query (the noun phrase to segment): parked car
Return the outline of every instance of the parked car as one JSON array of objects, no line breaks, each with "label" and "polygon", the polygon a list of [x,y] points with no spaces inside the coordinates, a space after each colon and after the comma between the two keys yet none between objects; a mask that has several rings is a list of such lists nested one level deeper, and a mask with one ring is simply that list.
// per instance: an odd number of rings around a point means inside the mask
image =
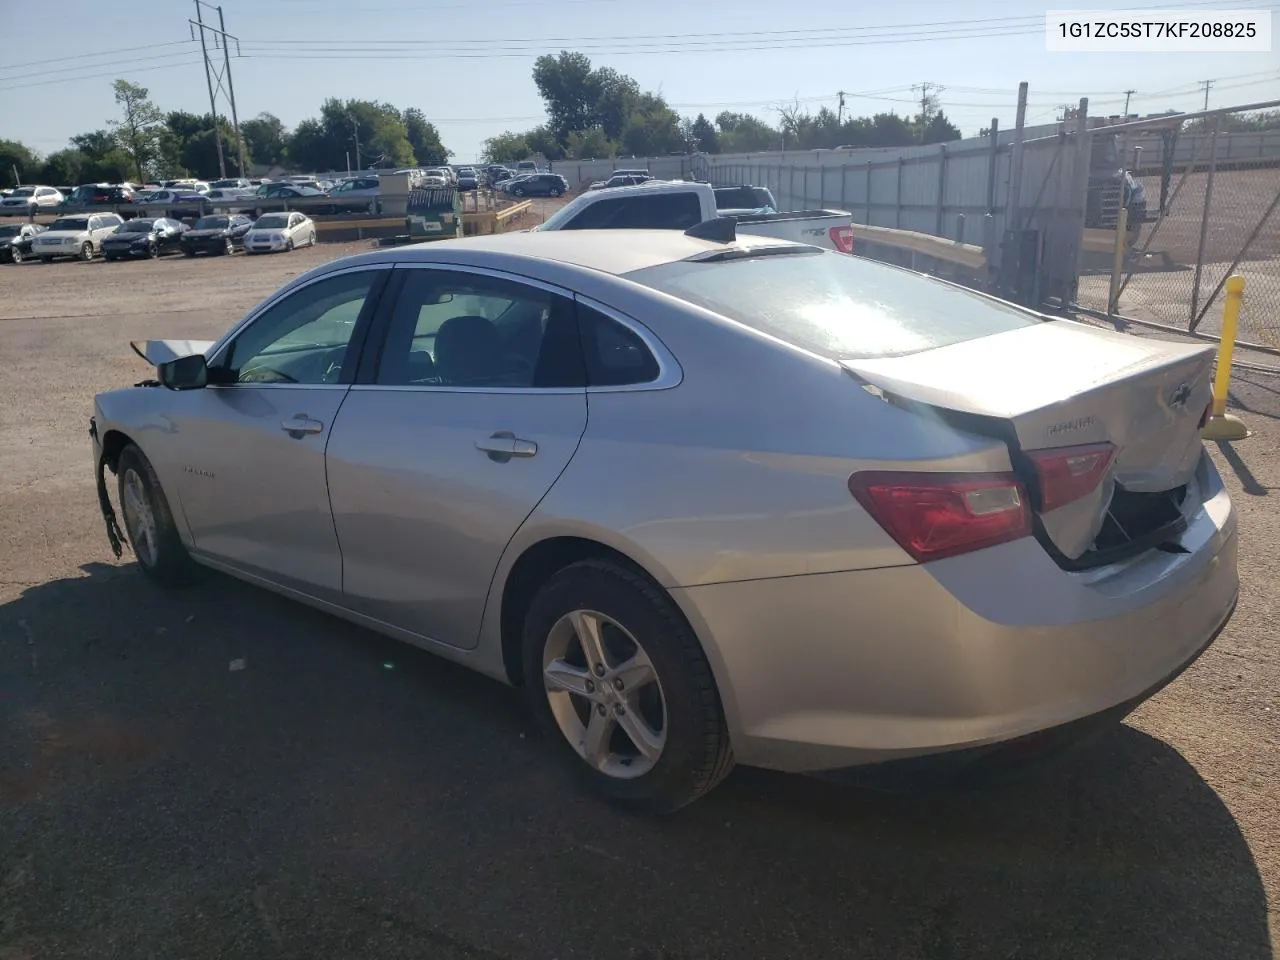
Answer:
[{"label": "parked car", "polygon": [[19,263],[31,255],[32,241],[36,235],[45,231],[46,226],[30,223],[19,223],[15,224],[0,224],[0,262]]},{"label": "parked car", "polygon": [[210,182],[208,185],[211,192],[217,190],[251,190],[251,184],[249,180],[244,178],[227,178]]},{"label": "parked car", "polygon": [[291,251],[297,247],[315,245],[317,237],[316,226],[310,218],[298,212],[265,213],[255,221],[252,227],[245,235],[243,244],[246,254]]},{"label": "parked car", "polygon": [[809,243],[845,253],[852,253],[854,240],[851,214],[837,210],[763,214],[721,210],[715,189],[706,183],[651,180],[639,185],[583,192],[533,229],[540,232],[585,229],[658,229],[683,230],[719,219],[723,225],[733,224],[737,232]]},{"label": "parked car", "polygon": [[229,188],[214,188],[204,197],[212,204],[240,201],[255,195],[255,189],[248,187],[233,187]]},{"label": "parked car", "polygon": [[559,197],[568,192],[568,182],[564,177],[557,174],[540,173],[536,175],[521,177],[511,182],[503,191],[514,197],[539,196]]},{"label": "parked car", "polygon": [[135,218],[126,222],[102,242],[101,247],[104,259],[108,261],[146,257],[153,258],[181,249],[181,238],[188,229],[185,224],[171,218]]},{"label": "parked car", "polygon": [[134,202],[136,206],[147,207],[155,207],[194,206],[198,208],[205,208],[209,201],[207,196],[188,189],[164,188],[136,197]]},{"label": "parked car", "polygon": [[111,213],[69,215],[60,217],[51,224],[48,230],[40,233],[32,240],[32,253],[47,264],[56,258],[65,257],[92,260],[108,237],[124,222],[119,215]]},{"label": "parked car", "polygon": [[42,209],[55,208],[62,204],[65,198],[64,194],[55,188],[47,186],[35,185],[15,188],[9,196],[0,201],[0,215],[31,215]]},{"label": "parked car", "polygon": [[632,186],[654,179],[651,175],[647,174],[616,173],[606,180],[591,183],[587,190],[595,190],[623,186]]},{"label": "parked car", "polygon": [[463,170],[458,172],[457,181],[457,188],[462,191],[472,191],[477,189],[479,185],[479,179],[478,174],[474,171]]},{"label": "parked car", "polygon": [[334,212],[357,212],[361,211],[376,212],[381,194],[381,186],[378,177],[354,177],[336,186],[329,195],[334,202],[333,206]]},{"label": "parked car", "polygon": [[104,518],[116,537],[103,471],[117,475],[125,531],[143,573],[160,584],[188,583],[203,564],[292,595],[522,687],[553,748],[604,796],[633,807],[666,812],[704,795],[738,763],[813,774],[897,761],[974,769],[1113,724],[1198,658],[1230,618],[1237,598],[1237,521],[1226,489],[1198,434],[1210,400],[1213,347],[1140,338],[1031,312],[958,286],[864,259],[770,238],[712,239],[655,230],[508,234],[446,241],[341,258],[294,279],[215,342],[151,341],[137,347],[157,368],[157,383],[97,395],[90,427]]},{"label": "parked car", "polygon": [[517,175],[535,175],[544,172],[544,168],[534,161],[530,160],[518,162],[515,166],[515,171]]},{"label": "parked car", "polygon": [[194,256],[198,253],[217,254],[232,254],[236,248],[243,249],[246,235],[253,227],[253,221],[245,215],[216,214],[202,217],[188,230],[181,235],[181,249],[186,256]]}]

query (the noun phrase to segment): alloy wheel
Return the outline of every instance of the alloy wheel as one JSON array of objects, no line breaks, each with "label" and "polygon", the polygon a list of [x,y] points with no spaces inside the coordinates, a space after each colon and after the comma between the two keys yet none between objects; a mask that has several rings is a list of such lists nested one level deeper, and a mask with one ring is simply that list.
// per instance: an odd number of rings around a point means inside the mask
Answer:
[{"label": "alloy wheel", "polygon": [[126,470],[123,480],[121,495],[126,530],[135,555],[140,563],[147,567],[154,567],[158,549],[156,520],[148,493],[141,477],[133,467]]},{"label": "alloy wheel", "polygon": [[650,771],[662,756],[667,734],[667,707],[660,679],[648,653],[624,626],[600,612],[576,609],[560,618],[549,631],[543,648],[543,678],[551,713],[562,734],[583,760],[594,769],[616,779],[635,779]]}]

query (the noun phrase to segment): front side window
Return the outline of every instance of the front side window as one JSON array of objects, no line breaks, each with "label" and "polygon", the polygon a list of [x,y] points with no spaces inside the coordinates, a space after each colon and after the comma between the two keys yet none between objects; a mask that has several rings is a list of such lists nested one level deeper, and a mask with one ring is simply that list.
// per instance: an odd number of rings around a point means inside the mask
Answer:
[{"label": "front side window", "polygon": [[256,318],[232,343],[224,365],[239,383],[331,384],[340,382],[341,372],[352,365],[348,357],[359,318],[380,271],[362,270],[317,281],[285,297]]},{"label": "front side window", "polygon": [[572,302],[551,292],[516,281],[444,270],[410,270],[397,300],[376,380],[381,385],[510,388],[582,386],[584,376]]}]

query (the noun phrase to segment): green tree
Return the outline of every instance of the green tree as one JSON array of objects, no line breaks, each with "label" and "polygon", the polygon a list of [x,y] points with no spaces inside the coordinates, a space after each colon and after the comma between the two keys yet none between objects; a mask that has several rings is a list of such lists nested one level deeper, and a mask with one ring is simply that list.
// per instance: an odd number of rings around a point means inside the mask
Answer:
[{"label": "green tree", "polygon": [[570,132],[566,148],[566,158],[575,159],[588,159],[609,158],[615,156],[617,149],[616,145],[606,134],[603,127],[596,126],[587,130]]},{"label": "green tree", "polygon": [[694,141],[695,149],[707,153],[719,153],[719,146],[716,127],[700,112],[691,124],[690,131]]},{"label": "green tree", "polygon": [[76,148],[68,148],[49,155],[42,164],[39,175],[39,181],[52,185],[71,185],[83,182],[83,172],[87,163],[85,155]]},{"label": "green tree", "polygon": [[404,110],[401,117],[416,162],[423,166],[437,166],[447,163],[453,153],[444,146],[438,130],[435,125],[427,121],[421,109],[411,107]]},{"label": "green tree", "polygon": [[119,182],[130,179],[135,173],[135,160],[122,148],[111,130],[102,129],[77,135],[71,138],[71,146],[84,158],[77,177],[72,179],[73,184],[77,178],[81,182]]},{"label": "green tree", "polygon": [[717,139],[722,153],[736,153],[759,152],[779,149],[781,145],[781,133],[758,118],[748,114],[725,111],[716,116]]},{"label": "green tree", "polygon": [[523,133],[523,137],[529,148],[529,155],[540,155],[549,161],[557,161],[565,158],[564,148],[548,125],[541,125]]},{"label": "green tree", "polygon": [[680,129],[680,118],[660,97],[650,94],[644,94],[622,133],[621,146],[627,155],[638,157],[664,155],[675,152],[684,152],[686,145]]},{"label": "green tree", "polygon": [[11,187],[17,185],[14,169],[16,168],[18,178],[25,182],[31,182],[39,171],[41,164],[36,152],[20,142],[11,140],[0,140],[0,185]]},{"label": "green tree", "polygon": [[548,117],[548,125],[554,137],[563,145],[566,141],[570,132],[588,129],[595,124],[597,107],[601,92],[598,78],[592,68],[590,59],[584,54],[562,50],[558,55],[543,55],[536,60],[533,70],[534,83],[546,106]]},{"label": "green tree", "polygon": [[360,100],[341,100],[331,98],[321,105],[320,117],[300,123],[289,140],[287,152],[291,162],[301,168],[317,171],[344,169],[348,156],[354,165],[358,156],[363,166],[402,167],[415,163],[414,150],[408,138],[408,131],[399,110],[389,104]]},{"label": "green tree", "polygon": [[247,150],[255,162],[270,165],[281,165],[285,161],[288,132],[280,119],[269,113],[263,113],[241,123],[241,133],[245,140]]},{"label": "green tree", "polygon": [[120,145],[131,159],[138,180],[145,179],[145,169],[156,159],[158,152],[159,128],[164,118],[160,110],[149,99],[149,89],[122,79],[117,79],[113,85],[115,101],[122,111],[121,119],[110,121]]},{"label": "green tree", "polygon": [[529,156],[533,152],[523,134],[508,131],[496,136],[488,138],[484,141],[481,158],[484,163],[500,164],[514,163]]},{"label": "green tree", "polygon": [[947,119],[944,113],[940,110],[931,116],[920,132],[920,142],[926,144],[949,142],[961,139],[961,131]]}]

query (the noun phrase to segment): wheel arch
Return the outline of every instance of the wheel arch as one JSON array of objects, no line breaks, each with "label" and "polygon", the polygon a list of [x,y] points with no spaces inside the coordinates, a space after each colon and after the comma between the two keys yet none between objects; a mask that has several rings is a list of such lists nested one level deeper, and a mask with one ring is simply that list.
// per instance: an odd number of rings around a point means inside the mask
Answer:
[{"label": "wheel arch", "polygon": [[[672,596],[652,565],[641,562],[630,552],[583,533],[549,535],[524,546],[503,577],[498,612],[498,629],[501,645],[502,665],[508,682],[515,686],[523,686],[523,654],[522,633],[525,616],[537,592],[557,573],[574,563],[590,559],[611,561],[641,574],[669,597],[680,616],[689,622],[682,607]],[[699,632],[689,623],[696,636]]]}]

